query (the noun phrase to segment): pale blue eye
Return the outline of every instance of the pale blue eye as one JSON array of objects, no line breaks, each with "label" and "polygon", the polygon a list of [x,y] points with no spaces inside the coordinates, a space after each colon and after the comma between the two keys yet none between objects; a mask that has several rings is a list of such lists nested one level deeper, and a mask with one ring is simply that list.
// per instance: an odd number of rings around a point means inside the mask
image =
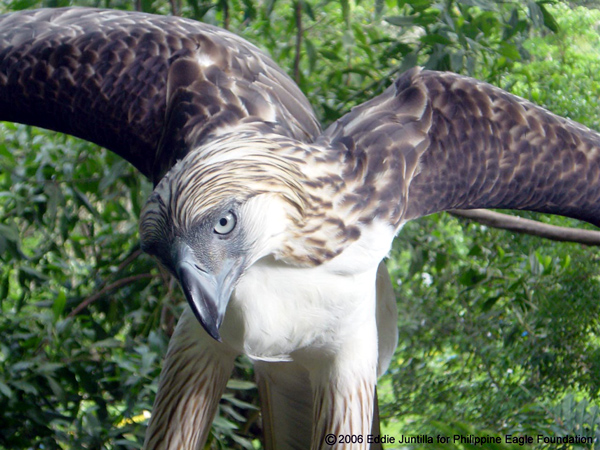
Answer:
[{"label": "pale blue eye", "polygon": [[225,235],[230,233],[234,229],[236,225],[236,219],[232,212],[228,212],[228,213],[219,218],[216,222],[214,228],[214,232],[221,235]]}]

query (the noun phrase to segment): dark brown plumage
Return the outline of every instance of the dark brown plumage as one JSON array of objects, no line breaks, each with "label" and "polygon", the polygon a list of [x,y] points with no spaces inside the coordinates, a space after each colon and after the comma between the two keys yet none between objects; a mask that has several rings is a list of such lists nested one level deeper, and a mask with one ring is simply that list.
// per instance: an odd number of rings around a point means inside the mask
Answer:
[{"label": "dark brown plumage", "polygon": [[29,10],[0,17],[0,120],[26,123],[71,134],[96,143],[122,156],[155,182],[192,148],[205,142],[225,128],[238,126],[240,122],[255,123],[257,127],[302,140],[310,140],[321,131],[311,108],[298,88],[263,52],[237,36],[215,27],[185,19],[122,11],[81,8]]},{"label": "dark brown plumage", "polygon": [[[540,107],[483,82],[453,74],[412,69],[404,74],[382,95],[358,107],[333,125],[317,140],[317,144],[330,146],[342,154],[337,159],[353,160],[352,165],[340,160],[341,165],[350,166],[342,176],[345,182],[356,179],[358,187],[351,192],[365,204],[361,221],[368,221],[375,217],[387,217],[395,224],[440,211],[452,209],[493,208],[522,209],[569,216],[600,225],[600,135],[584,126],[557,116]],[[378,189],[370,193],[365,187],[377,185]]]}]

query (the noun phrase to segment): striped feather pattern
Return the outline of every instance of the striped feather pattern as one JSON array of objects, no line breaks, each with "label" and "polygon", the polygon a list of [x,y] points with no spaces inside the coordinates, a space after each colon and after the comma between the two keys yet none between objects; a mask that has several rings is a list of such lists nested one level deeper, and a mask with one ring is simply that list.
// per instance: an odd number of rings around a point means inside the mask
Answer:
[{"label": "striped feather pattern", "polygon": [[169,348],[161,374],[160,382],[145,440],[143,449],[162,450],[200,450],[207,437],[221,397],[233,368],[235,353],[227,349],[225,345],[211,340],[206,334],[187,307],[171,339]]},{"label": "striped feather pattern", "polygon": [[[372,433],[371,427],[373,418],[375,379],[363,378],[353,380],[351,385],[347,382],[341,383],[334,378],[329,384],[317,386],[313,393],[314,403],[314,415],[315,430],[310,450],[323,450],[327,449],[346,450],[353,450],[368,449],[367,436]],[[336,444],[329,445],[328,435],[334,435]],[[361,437],[363,442],[352,441],[352,436]],[[351,439],[344,441],[347,435]]]}]

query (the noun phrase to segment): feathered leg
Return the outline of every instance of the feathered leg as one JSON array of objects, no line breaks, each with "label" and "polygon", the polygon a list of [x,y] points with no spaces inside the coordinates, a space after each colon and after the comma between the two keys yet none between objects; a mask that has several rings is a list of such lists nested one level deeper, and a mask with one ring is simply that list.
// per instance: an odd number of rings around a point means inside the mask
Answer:
[{"label": "feathered leg", "polygon": [[382,448],[381,444],[368,442],[368,436],[380,436],[379,414],[376,387],[376,379],[387,370],[397,344],[398,335],[397,326],[397,309],[395,296],[386,266],[382,261],[377,269],[375,288],[375,313],[370,321],[366,321],[354,328],[352,333],[341,346],[335,357],[330,361],[323,361],[310,372],[313,386],[314,412],[314,431],[311,450],[320,450],[334,448],[338,450],[378,450]]},{"label": "feathered leg", "polygon": [[161,374],[159,386],[145,440],[143,450],[197,450],[202,448],[206,440],[221,397],[231,373],[236,355],[229,347],[210,338],[198,322],[189,308],[186,307],[171,339]]},{"label": "feathered leg", "polygon": [[[275,363],[259,361],[255,363],[255,371],[260,398],[264,440],[266,450],[305,450],[310,448],[314,416],[312,390],[308,372],[301,366],[292,362],[285,362]],[[377,437],[381,434],[380,430],[377,393],[375,388],[373,399],[373,416],[370,434]],[[381,450],[382,446],[378,443],[372,443],[368,450]]]},{"label": "feathered leg", "polygon": [[366,299],[362,304],[345,316],[340,328],[347,330],[337,341],[333,351],[317,349],[307,349],[305,353],[299,352],[297,361],[306,358],[304,364],[308,369],[313,388],[314,416],[314,428],[311,449],[316,450],[334,449],[339,450],[367,450],[369,446],[368,440],[373,422],[374,398],[377,375],[378,349],[378,341],[375,308],[375,285],[372,286],[372,299]]},{"label": "feathered leg", "polygon": [[314,400],[315,427],[311,449],[316,450],[334,449],[339,450],[365,450],[369,449],[368,437],[371,433],[373,421],[375,386],[376,379],[375,372],[375,363],[358,377],[356,372],[351,375],[347,369],[330,373],[329,380],[315,381]]}]

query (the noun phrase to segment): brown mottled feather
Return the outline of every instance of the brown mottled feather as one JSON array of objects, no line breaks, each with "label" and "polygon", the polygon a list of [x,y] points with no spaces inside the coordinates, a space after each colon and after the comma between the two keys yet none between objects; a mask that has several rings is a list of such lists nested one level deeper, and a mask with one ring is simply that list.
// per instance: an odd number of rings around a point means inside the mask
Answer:
[{"label": "brown mottled feather", "polygon": [[20,12],[0,16],[0,120],[26,123],[71,134],[96,143],[122,156],[155,182],[193,147],[203,143],[226,127],[234,127],[242,123],[254,123],[258,128],[302,140],[311,140],[320,130],[310,106],[297,86],[262,52],[244,40],[221,29],[182,18],[157,16],[142,13],[84,8],[64,8]]},{"label": "brown mottled feather", "polygon": [[[381,95],[359,106],[333,124],[313,143],[305,143],[278,135],[251,130],[246,133],[235,130],[200,148],[169,173],[171,210],[184,212],[182,219],[191,219],[236,195],[241,199],[266,192],[278,192],[295,204],[300,213],[279,257],[289,263],[312,266],[331,260],[360,238],[371,222],[383,222],[397,228],[405,221],[446,209],[499,208],[525,209],[565,215],[600,224],[600,188],[597,181],[600,170],[600,136],[595,132],[485,83],[454,74],[426,71],[416,68],[402,75]],[[157,225],[166,215],[149,207],[147,217],[153,214]],[[162,228],[142,219],[142,229],[154,229],[162,236]],[[218,183],[208,182],[215,170],[221,175]],[[173,225],[185,224],[185,220],[176,220]],[[222,171],[223,161],[227,161],[227,171]],[[164,196],[160,189],[155,200]],[[198,196],[199,202],[186,202]],[[219,162],[214,165],[209,162],[214,158]]]},{"label": "brown mottled feather", "polygon": [[448,73],[422,72],[421,79],[431,99],[433,118],[429,134],[431,145],[421,158],[419,175],[411,182],[406,219],[448,209],[496,208],[523,209],[569,216],[600,225],[600,135],[584,126],[555,115],[540,107],[485,83]]},{"label": "brown mottled feather", "polygon": [[359,223],[367,223],[375,218],[385,220],[397,226],[402,222],[439,211],[450,209],[494,208],[523,209],[569,216],[600,225],[600,134],[583,126],[555,115],[540,107],[483,82],[454,74],[426,71],[416,68],[403,74],[382,95],[357,107],[326,130],[316,143],[328,147],[338,153],[337,159],[342,168],[350,202],[360,206]]}]

